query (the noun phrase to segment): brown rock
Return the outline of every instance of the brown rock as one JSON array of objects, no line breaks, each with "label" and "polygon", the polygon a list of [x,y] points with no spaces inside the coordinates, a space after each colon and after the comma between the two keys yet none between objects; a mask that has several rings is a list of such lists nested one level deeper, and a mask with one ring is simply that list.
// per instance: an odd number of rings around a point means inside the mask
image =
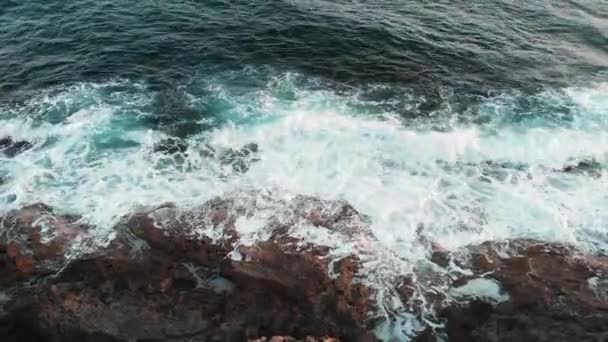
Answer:
[{"label": "brown rock", "polygon": [[[295,223],[326,230],[346,240],[373,241],[366,219],[345,203],[319,200],[302,196],[284,203],[285,219],[267,221],[268,239],[261,241],[241,241],[235,225],[239,217],[250,215],[256,208],[256,202],[231,199],[216,199],[189,210],[166,205],[126,217],[116,228],[118,237],[107,247],[71,260],[64,258],[75,242],[86,237],[87,229],[76,217],[56,214],[45,205],[34,205],[5,215],[1,220],[0,251],[0,286],[4,291],[0,307],[0,341],[113,341],[148,340],[165,341],[338,341],[373,341],[368,313],[374,311],[373,291],[358,282],[361,265],[357,255],[333,256],[331,247],[302,242],[289,234]],[[439,334],[455,341],[596,341],[608,336],[608,256],[584,254],[569,246],[526,240],[485,243],[449,253],[420,234],[420,242],[430,247],[432,262],[417,267],[414,272],[403,277],[396,289],[409,311],[421,316],[424,304],[436,309],[445,329],[426,329],[416,340],[431,341]],[[485,278],[499,283],[508,300],[493,302],[470,298],[446,301],[445,294],[475,278]],[[465,276],[452,269],[454,264],[473,273]],[[331,338],[310,336],[336,336]]]},{"label": "brown rock", "polygon": [[41,276],[57,270],[65,260],[65,255],[76,239],[86,233],[87,227],[78,223],[78,217],[55,215],[50,208],[41,204],[36,204],[17,211],[12,211],[0,219],[0,272],[0,287],[9,285],[16,281],[22,281],[34,276]]},{"label": "brown rock", "polygon": [[[330,247],[309,244],[297,246],[285,226],[269,222],[270,239],[249,245],[241,244],[233,222],[241,215],[247,215],[247,208],[230,199],[211,201],[193,209],[185,210],[166,205],[127,217],[116,227],[118,237],[108,247],[69,261],[63,257],[79,227],[75,220],[53,216],[52,222],[56,235],[48,244],[34,223],[39,216],[53,212],[47,207],[27,208],[12,215],[18,223],[11,231],[23,236],[14,246],[6,242],[0,245],[13,267],[0,272],[37,277],[40,263],[54,262],[58,267],[51,270],[59,273],[27,288],[16,287],[9,289],[13,299],[5,307],[13,331],[23,335],[25,340],[88,341],[129,341],[133,340],[178,341],[241,341],[258,339],[262,336],[294,336],[283,340],[305,340],[307,336],[335,336],[350,341],[372,341],[373,337],[366,326],[367,312],[373,309],[370,290],[358,283],[359,261],[354,255],[335,260],[329,257]],[[318,228],[338,231],[360,229],[362,234],[367,226],[353,223],[359,219],[354,212],[340,211],[324,221],[325,226]],[[241,258],[229,258],[237,253]],[[330,269],[337,277],[330,277]]]},{"label": "brown rock", "polygon": [[468,262],[463,257],[459,262],[463,265],[469,264],[477,277],[487,277],[497,280],[511,299],[494,305],[477,300],[462,304],[454,304],[441,310],[441,316],[447,319],[447,335],[451,341],[594,341],[608,335],[608,301],[600,296],[597,288],[589,285],[594,283],[603,284],[608,273],[608,257],[586,255],[568,246],[556,244],[549,244],[531,240],[515,240],[502,243],[489,242],[468,248],[471,254]]}]

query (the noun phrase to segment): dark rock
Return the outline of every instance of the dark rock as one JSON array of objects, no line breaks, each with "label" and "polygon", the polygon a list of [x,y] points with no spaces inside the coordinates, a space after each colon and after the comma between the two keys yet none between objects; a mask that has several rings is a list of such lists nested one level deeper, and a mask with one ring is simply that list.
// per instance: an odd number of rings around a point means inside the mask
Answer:
[{"label": "dark rock", "polygon": [[[469,279],[477,277],[498,281],[509,300],[493,303],[479,299],[453,302],[439,309],[440,315],[447,322],[446,333],[450,341],[592,341],[601,340],[608,335],[608,299],[600,294],[605,293],[606,277],[608,273],[608,257],[584,254],[566,245],[544,243],[532,240],[514,240],[501,243],[489,242],[476,246],[467,247],[466,252],[456,258],[460,266],[471,269],[473,274]],[[453,286],[459,285],[463,281],[455,281]]]},{"label": "dark rock", "polygon": [[[73,254],[74,243],[87,237],[90,229],[76,217],[57,214],[50,207],[40,204],[7,213],[0,222],[0,341],[273,341],[333,341],[323,335],[346,341],[375,341],[371,332],[376,292],[358,280],[362,271],[358,255],[330,257],[331,247],[301,241],[289,233],[297,226],[328,231],[338,239],[374,242],[367,219],[346,202],[326,201],[306,196],[272,203],[277,216],[268,219],[259,240],[245,239],[242,220],[265,208],[270,195],[257,193],[241,198],[217,198],[193,208],[185,209],[166,204],[127,216],[115,228],[117,236],[109,245],[84,254]],[[431,341],[439,337],[454,341],[594,341],[608,336],[608,257],[586,254],[569,246],[522,239],[502,242],[489,242],[449,252],[426,237],[422,226],[417,232],[419,241],[431,250],[430,262],[417,265],[413,272],[400,278],[395,290],[410,313],[423,317],[430,306],[437,314],[437,323],[445,322],[445,327],[434,326],[422,331],[415,341]],[[500,287],[500,298],[465,296],[456,291],[479,278]]]},{"label": "dark rock", "polygon": [[247,143],[249,144],[244,145],[242,149],[241,148],[241,153],[249,155],[249,154],[258,152],[259,148],[258,144],[254,143]]},{"label": "dark rock", "polygon": [[[218,266],[228,255],[237,241],[238,236],[234,228],[235,215],[230,211],[233,205],[233,201],[211,201],[200,207],[190,211],[186,211],[172,207],[162,207],[149,212],[139,213],[131,216],[125,224],[131,233],[136,237],[144,241],[153,249],[171,253],[173,257],[178,257],[185,260],[194,261],[203,266]],[[216,228],[221,225],[221,239],[216,241],[195,231],[200,228],[208,225]]]},{"label": "dark rock", "polygon": [[50,207],[40,204],[36,204],[17,211],[10,212],[0,219],[0,270],[0,287],[11,285],[16,281],[22,281],[46,275],[58,270],[65,261],[66,254],[74,240],[78,237],[86,233],[86,227],[78,223],[77,217],[55,215]]},{"label": "dark rock", "polygon": [[573,165],[568,165],[559,171],[566,173],[575,174],[589,175],[592,176],[597,177],[601,176],[602,168],[603,170],[601,163],[597,162],[594,158],[590,160],[583,160]]},{"label": "dark rock", "polygon": [[416,236],[419,243],[424,246],[431,251],[430,260],[437,265],[445,268],[449,266],[451,260],[451,256],[449,252],[438,244],[427,237],[425,233],[425,227],[421,225],[416,228]]},{"label": "dark rock", "polygon": [[258,160],[255,156],[259,149],[258,145],[255,143],[250,143],[245,145],[239,149],[232,149],[232,148],[221,151],[218,155],[220,162],[225,165],[231,165],[234,172],[241,173],[247,172],[249,168],[252,163]]},{"label": "dark rock", "polygon": [[430,260],[439,266],[443,267],[445,268],[449,266],[450,260],[450,256],[448,252],[444,250],[438,249],[436,249],[432,251]]},{"label": "dark rock", "polygon": [[25,141],[16,141],[9,137],[0,138],[0,151],[6,156],[10,158],[14,157],[19,154],[33,147],[32,143]]},{"label": "dark rock", "polygon": [[0,149],[3,149],[8,147],[13,144],[13,141],[11,137],[3,137],[5,138],[0,138]]},{"label": "dark rock", "polygon": [[[11,234],[3,234],[0,247],[4,253],[14,249],[20,252],[9,254],[12,266],[1,270],[4,284],[12,299],[3,308],[8,332],[0,337],[25,336],[19,340],[60,341],[240,341],[259,339],[263,336],[287,336],[308,341],[307,336],[333,336],[349,341],[374,341],[365,323],[372,308],[372,291],[356,281],[359,270],[359,260],[354,256],[347,256],[330,264],[328,247],[312,245],[297,246],[282,225],[269,222],[270,238],[251,245],[242,244],[234,223],[239,217],[248,213],[248,205],[234,199],[215,199],[189,211],[166,205],[125,217],[116,228],[118,236],[109,246],[76,258],[66,259],[65,253],[73,240],[86,230],[78,229],[77,221],[53,215],[50,222],[58,233],[48,244],[43,244],[37,224],[41,216],[53,214],[51,209],[42,205],[26,208],[7,216]],[[354,212],[347,215],[335,216],[331,224],[339,226],[356,217]],[[11,286],[15,283],[4,279],[35,279],[31,286]],[[45,269],[54,275],[42,278],[37,271],[49,263],[55,265]],[[11,247],[12,237],[18,238],[17,248]],[[24,259],[20,267],[14,258]],[[301,211],[302,216],[311,216]]]},{"label": "dark rock", "polygon": [[166,138],[156,143],[153,148],[153,151],[157,153],[162,153],[166,154],[171,155],[179,153],[184,153],[188,150],[188,145],[184,142],[179,139],[175,138]]},{"label": "dark rock", "polygon": [[200,151],[200,155],[203,157],[208,158],[212,158],[216,157],[217,152],[215,148],[212,146],[208,144],[204,144],[203,148]]},{"label": "dark rock", "polygon": [[205,158],[213,158],[218,160],[221,165],[231,166],[232,170],[237,173],[243,173],[248,171],[252,163],[253,163],[259,160],[256,155],[259,150],[259,146],[255,143],[249,143],[238,149],[229,148],[223,149],[214,147],[209,144],[204,144],[202,148],[199,151],[200,155]]}]

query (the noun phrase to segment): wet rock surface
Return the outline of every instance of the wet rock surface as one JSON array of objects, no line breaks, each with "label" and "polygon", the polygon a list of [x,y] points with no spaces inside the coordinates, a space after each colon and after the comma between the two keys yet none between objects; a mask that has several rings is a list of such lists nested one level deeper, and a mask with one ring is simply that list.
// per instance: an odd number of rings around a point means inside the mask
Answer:
[{"label": "wet rock surface", "polygon": [[[44,205],[38,204],[7,213],[0,222],[0,341],[377,341],[373,334],[376,291],[360,281],[366,271],[358,254],[332,255],[332,246],[305,241],[290,233],[300,225],[359,241],[373,242],[367,219],[346,202],[321,200],[313,197],[298,196],[284,202],[284,212],[268,218],[263,237],[250,241],[244,222],[265,205],[264,199],[217,198],[194,208],[183,209],[167,204],[141,211],[123,218],[115,228],[117,236],[109,245],[82,254],[74,251],[79,241],[86,240],[90,230],[78,217],[63,215]],[[599,341],[608,336],[608,257],[586,254],[567,246],[524,239],[480,244],[449,252],[425,237],[420,229],[420,243],[429,246],[429,262],[402,277],[394,289],[409,312],[420,318],[436,322],[435,329],[428,328],[413,338],[417,341]]]},{"label": "wet rock surface", "polygon": [[[2,306],[0,337],[4,341],[228,341],[264,340],[264,336],[292,336],[282,341],[333,341],[321,336],[334,336],[343,340],[368,341],[373,339],[366,326],[367,311],[371,309],[371,291],[355,281],[359,268],[357,257],[350,256],[329,264],[329,249],[319,246],[297,246],[280,225],[270,229],[270,239],[251,245],[242,244],[234,223],[243,210],[234,200],[218,199],[191,210],[183,210],[167,205],[127,217],[117,226],[118,236],[108,247],[71,259],[65,257],[73,240],[87,231],[71,218],[53,214],[51,209],[40,205],[14,212],[3,219],[5,232],[0,245],[7,268],[3,267],[2,289],[7,299]],[[39,219],[45,215],[58,233],[46,240],[39,238],[43,229]],[[330,277],[330,267],[336,277]],[[265,339],[280,341],[278,337]]]},{"label": "wet rock surface", "polygon": [[[471,270],[467,275],[453,273],[448,281],[448,293],[459,294],[447,301],[443,300],[435,306],[438,316],[445,324],[445,329],[439,329],[434,333],[427,332],[420,337],[428,340],[440,336],[452,341],[603,341],[608,335],[608,298],[605,294],[608,289],[608,257],[585,254],[565,245],[548,243],[532,240],[521,239],[501,242],[487,242],[480,245],[467,247],[450,255],[442,254],[439,260],[442,267],[446,264],[446,257],[458,268]],[[476,292],[462,291],[467,287]]]},{"label": "wet rock surface", "polygon": [[243,173],[248,171],[252,163],[258,161],[256,155],[260,149],[256,143],[249,143],[238,149],[232,149],[232,148],[217,152],[217,156],[223,165],[231,165],[234,172]]},{"label": "wet rock surface", "polygon": [[[215,148],[208,144],[204,144],[198,147],[198,151],[201,157],[206,158],[212,158],[217,159],[222,166],[230,167],[231,171],[235,173],[243,173],[247,172],[253,163],[259,161],[258,155],[259,147],[257,143],[248,143],[239,148]],[[168,138],[158,141],[153,147],[151,151],[169,156],[187,156],[189,145],[184,141],[177,138]]]},{"label": "wet rock surface", "polygon": [[567,165],[559,171],[565,173],[582,175],[586,175],[594,177],[601,177],[603,168],[602,164],[594,159],[587,160],[583,160],[578,162],[578,163]]},{"label": "wet rock surface", "polygon": [[153,151],[157,153],[163,153],[169,155],[180,153],[186,153],[188,146],[186,143],[179,139],[175,138],[166,138],[156,143],[153,148]]},{"label": "wet rock surface", "polygon": [[78,217],[67,216],[56,216],[52,209],[42,204],[36,204],[17,211],[10,212],[0,219],[0,286],[5,286],[17,282],[32,281],[53,273],[59,267],[66,262],[66,256],[72,243],[76,241],[78,237],[85,234],[87,227],[78,223]]},{"label": "wet rock surface", "polygon": [[26,141],[16,140],[10,137],[0,138],[0,154],[3,154],[7,157],[11,158],[29,149],[33,146],[30,142]]}]

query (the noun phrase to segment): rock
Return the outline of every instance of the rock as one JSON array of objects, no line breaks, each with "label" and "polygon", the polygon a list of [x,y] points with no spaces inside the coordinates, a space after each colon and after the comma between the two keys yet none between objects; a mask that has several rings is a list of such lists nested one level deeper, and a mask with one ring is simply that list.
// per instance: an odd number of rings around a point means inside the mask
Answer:
[{"label": "rock", "polygon": [[[277,302],[277,307],[268,311],[268,315],[275,316],[274,323],[269,322],[265,324],[278,324],[273,328],[278,330],[289,327],[289,334],[299,336],[318,333],[340,336],[353,340],[366,334],[364,322],[371,307],[371,291],[364,286],[353,282],[358,272],[358,259],[351,257],[336,262],[332,271],[339,275],[337,279],[330,278],[325,249],[314,249],[294,254],[285,252],[278,243],[266,242],[253,247],[237,249],[242,261],[231,261],[223,267],[221,273],[234,282],[237,286],[247,284],[248,289],[244,292],[259,298],[268,298],[270,289],[273,296],[280,295],[274,302],[283,297],[301,309],[279,319],[274,311],[284,305]],[[251,313],[252,317],[265,312],[256,307]],[[271,306],[272,301],[268,301],[267,306]]]},{"label": "rock", "polygon": [[255,156],[259,149],[258,145],[255,143],[250,143],[245,145],[239,149],[232,149],[232,148],[221,151],[218,155],[220,162],[225,165],[232,165],[233,171],[239,173],[243,173],[248,171],[251,164],[252,163],[258,160]]},{"label": "rock", "polygon": [[216,157],[217,152],[215,148],[209,144],[204,144],[200,151],[199,152],[202,157],[207,158],[212,158]]},{"label": "rock", "polygon": [[438,248],[433,250],[432,251],[430,260],[439,266],[446,268],[449,266],[450,260],[450,256],[448,252],[442,249]]},{"label": "rock", "polygon": [[78,223],[78,217],[55,215],[50,207],[40,204],[36,204],[17,211],[12,211],[0,219],[0,287],[11,285],[16,281],[23,281],[35,277],[41,277],[58,270],[65,261],[66,254],[74,241],[80,236],[85,235],[87,227]]},{"label": "rock", "polygon": [[[357,219],[359,229],[355,228],[354,229],[361,232],[360,223],[367,223],[368,219],[359,213],[351,205],[344,201],[331,201],[321,200],[315,197],[298,195],[293,202],[293,209],[296,214],[308,220],[316,226],[320,226],[328,228],[334,227],[340,223],[351,222],[352,217]],[[356,231],[344,231],[344,233],[353,233]],[[362,230],[366,232],[367,230]]]},{"label": "rock", "polygon": [[[5,313],[0,318],[8,326],[6,335],[0,329],[0,340],[8,340],[9,336],[19,336],[19,341],[37,340],[44,341],[231,341],[262,340],[262,336],[293,336],[293,340],[336,341],[330,338],[313,338],[308,336],[332,336],[349,341],[373,341],[374,337],[367,326],[368,312],[373,310],[371,290],[356,281],[360,267],[358,258],[352,255],[334,259],[329,258],[330,247],[295,243],[284,225],[270,219],[267,238],[248,245],[242,241],[235,226],[235,220],[250,213],[252,203],[232,198],[212,200],[190,210],[165,205],[125,217],[116,228],[117,238],[108,246],[76,258],[66,258],[65,254],[72,242],[86,232],[75,218],[52,215],[52,209],[42,205],[25,208],[7,216],[2,222],[14,222],[3,236],[0,245],[3,251],[14,249],[20,252],[7,255],[12,266],[0,270],[4,287],[11,298],[2,308]],[[345,226],[355,229],[348,221],[358,216],[344,207],[317,229],[333,229],[337,232]],[[46,215],[56,234],[47,244],[43,243],[45,235],[37,223]],[[289,223],[312,216],[302,209]],[[31,286],[17,286],[13,279],[32,279]],[[297,207],[300,201],[282,203],[288,208]],[[14,260],[27,256],[21,266]],[[9,247],[14,239],[18,241],[17,248]],[[50,275],[43,277],[39,271],[45,269]],[[343,205],[327,203],[338,208]]]},{"label": "rock", "polygon": [[157,153],[162,153],[170,155],[181,153],[186,153],[188,146],[186,143],[179,139],[175,138],[167,138],[162,140],[161,140],[154,145],[153,151]]},{"label": "rock", "polygon": [[[138,238],[145,242],[153,249],[170,252],[173,256],[195,261],[199,264],[205,266],[216,266],[225,259],[232,249],[238,237],[234,227],[234,214],[230,212],[233,205],[232,201],[217,201],[211,201],[200,207],[187,211],[172,207],[162,207],[149,212],[139,213],[131,216],[125,224],[128,230]],[[209,227],[208,236],[198,230],[202,227]],[[215,240],[210,237],[214,236]]]},{"label": "rock", "polygon": [[3,149],[8,147],[12,145],[13,143],[13,141],[11,137],[3,137],[5,138],[0,138],[0,149]]},{"label": "rock", "polygon": [[259,147],[257,143],[249,143],[245,145],[244,145],[242,149],[241,148],[241,153],[244,154],[248,155],[252,153],[257,153],[259,149]]},{"label": "rock", "polygon": [[[248,218],[264,209],[272,195],[255,193],[242,197],[216,198],[196,207],[185,209],[166,204],[127,216],[114,228],[118,236],[109,245],[85,254],[73,254],[73,246],[88,236],[90,229],[77,217],[55,213],[52,208],[38,204],[7,213],[0,221],[0,339],[4,341],[272,341],[374,341],[372,312],[376,311],[375,290],[358,281],[362,272],[362,262],[356,254],[332,256],[332,247],[300,241],[292,232],[299,226],[331,233],[336,240],[373,242],[368,219],[347,203],[304,196],[273,202],[272,213],[257,240],[245,239],[248,229],[242,226]],[[427,308],[435,309],[437,322],[446,326],[429,326],[414,340],[431,341],[440,338],[456,341],[571,341],[600,340],[608,335],[608,257],[582,253],[570,246],[523,239],[499,242],[488,242],[450,252],[428,239],[422,227],[417,232],[419,241],[430,249],[430,261],[417,266],[411,274],[403,275],[394,289],[410,313],[430,319]]]},{"label": "rock", "polygon": [[603,169],[601,164],[594,159],[588,160],[583,160],[573,165],[568,165],[559,171],[564,173],[575,174],[589,175],[595,177],[600,177]]},{"label": "rock", "polygon": [[[490,242],[466,248],[466,252],[456,258],[461,267],[470,268],[474,273],[467,278],[489,279],[499,283],[505,296],[504,300],[493,302],[479,298],[468,301],[456,301],[442,307],[439,315],[447,322],[446,333],[450,341],[590,341],[600,340],[608,335],[608,299],[601,294],[606,292],[606,277],[608,273],[608,257],[584,254],[568,246],[521,239],[502,243]],[[462,285],[462,280],[454,282],[454,286]]]},{"label": "rock", "polygon": [[[229,148],[225,149],[216,148],[208,144],[204,144],[199,151],[200,156],[206,158],[213,158],[218,159],[221,165],[227,165],[231,166],[232,170],[237,173],[243,173],[248,171],[252,163],[258,161],[256,155],[260,149],[256,143],[249,143],[238,149]],[[186,153],[188,148],[187,144],[178,139],[173,138],[170,138],[159,141],[154,147],[154,152],[161,152],[167,154]]]},{"label": "rock", "polygon": [[6,156],[10,158],[14,157],[19,154],[33,147],[33,145],[26,141],[16,141],[9,137],[0,138],[0,151]]},{"label": "rock", "polygon": [[425,232],[425,226],[421,225],[417,227],[416,232],[417,241],[423,246],[431,252],[430,259],[432,262],[441,267],[446,268],[449,266],[451,260],[451,256],[449,252],[441,246],[435,242],[428,238]]}]

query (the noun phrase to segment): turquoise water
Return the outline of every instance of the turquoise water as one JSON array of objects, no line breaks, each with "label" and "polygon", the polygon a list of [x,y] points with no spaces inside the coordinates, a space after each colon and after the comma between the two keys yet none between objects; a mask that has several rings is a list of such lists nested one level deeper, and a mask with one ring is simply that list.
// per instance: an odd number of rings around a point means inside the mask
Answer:
[{"label": "turquoise water", "polygon": [[[236,90],[215,84],[207,90],[217,98],[216,116],[190,121],[182,127],[179,117],[168,131],[204,126],[211,127],[185,137],[189,147],[185,154],[170,155],[154,152],[154,145],[171,134],[150,124],[159,114],[150,110],[158,97],[142,84],[121,80],[100,84],[84,83],[52,91],[44,91],[19,106],[3,108],[2,134],[34,142],[34,148],[13,158],[2,158],[0,170],[7,180],[0,190],[4,210],[40,201],[62,210],[80,214],[98,229],[100,238],[111,233],[116,220],[140,206],[170,201],[189,207],[221,194],[265,189],[284,194],[308,194],[327,199],[345,199],[371,218],[378,238],[406,258],[417,248],[413,232],[422,224],[442,244],[451,248],[486,240],[523,236],[576,243],[592,249],[605,250],[605,215],[600,209],[608,199],[600,190],[605,184],[608,103],[605,84],[546,91],[530,97],[516,93],[488,98],[463,114],[440,112],[437,117],[405,119],[362,97],[358,90],[338,93],[322,89],[299,88],[296,74],[284,74],[253,91]],[[238,172],[221,158],[208,156],[204,151],[236,149],[255,142],[259,147],[246,172]],[[563,167],[594,159],[598,164],[592,175],[562,172]],[[203,97],[183,91],[184,111],[209,105]],[[521,102],[531,103],[530,107],[521,109]],[[417,106],[413,96],[411,106]]]}]

